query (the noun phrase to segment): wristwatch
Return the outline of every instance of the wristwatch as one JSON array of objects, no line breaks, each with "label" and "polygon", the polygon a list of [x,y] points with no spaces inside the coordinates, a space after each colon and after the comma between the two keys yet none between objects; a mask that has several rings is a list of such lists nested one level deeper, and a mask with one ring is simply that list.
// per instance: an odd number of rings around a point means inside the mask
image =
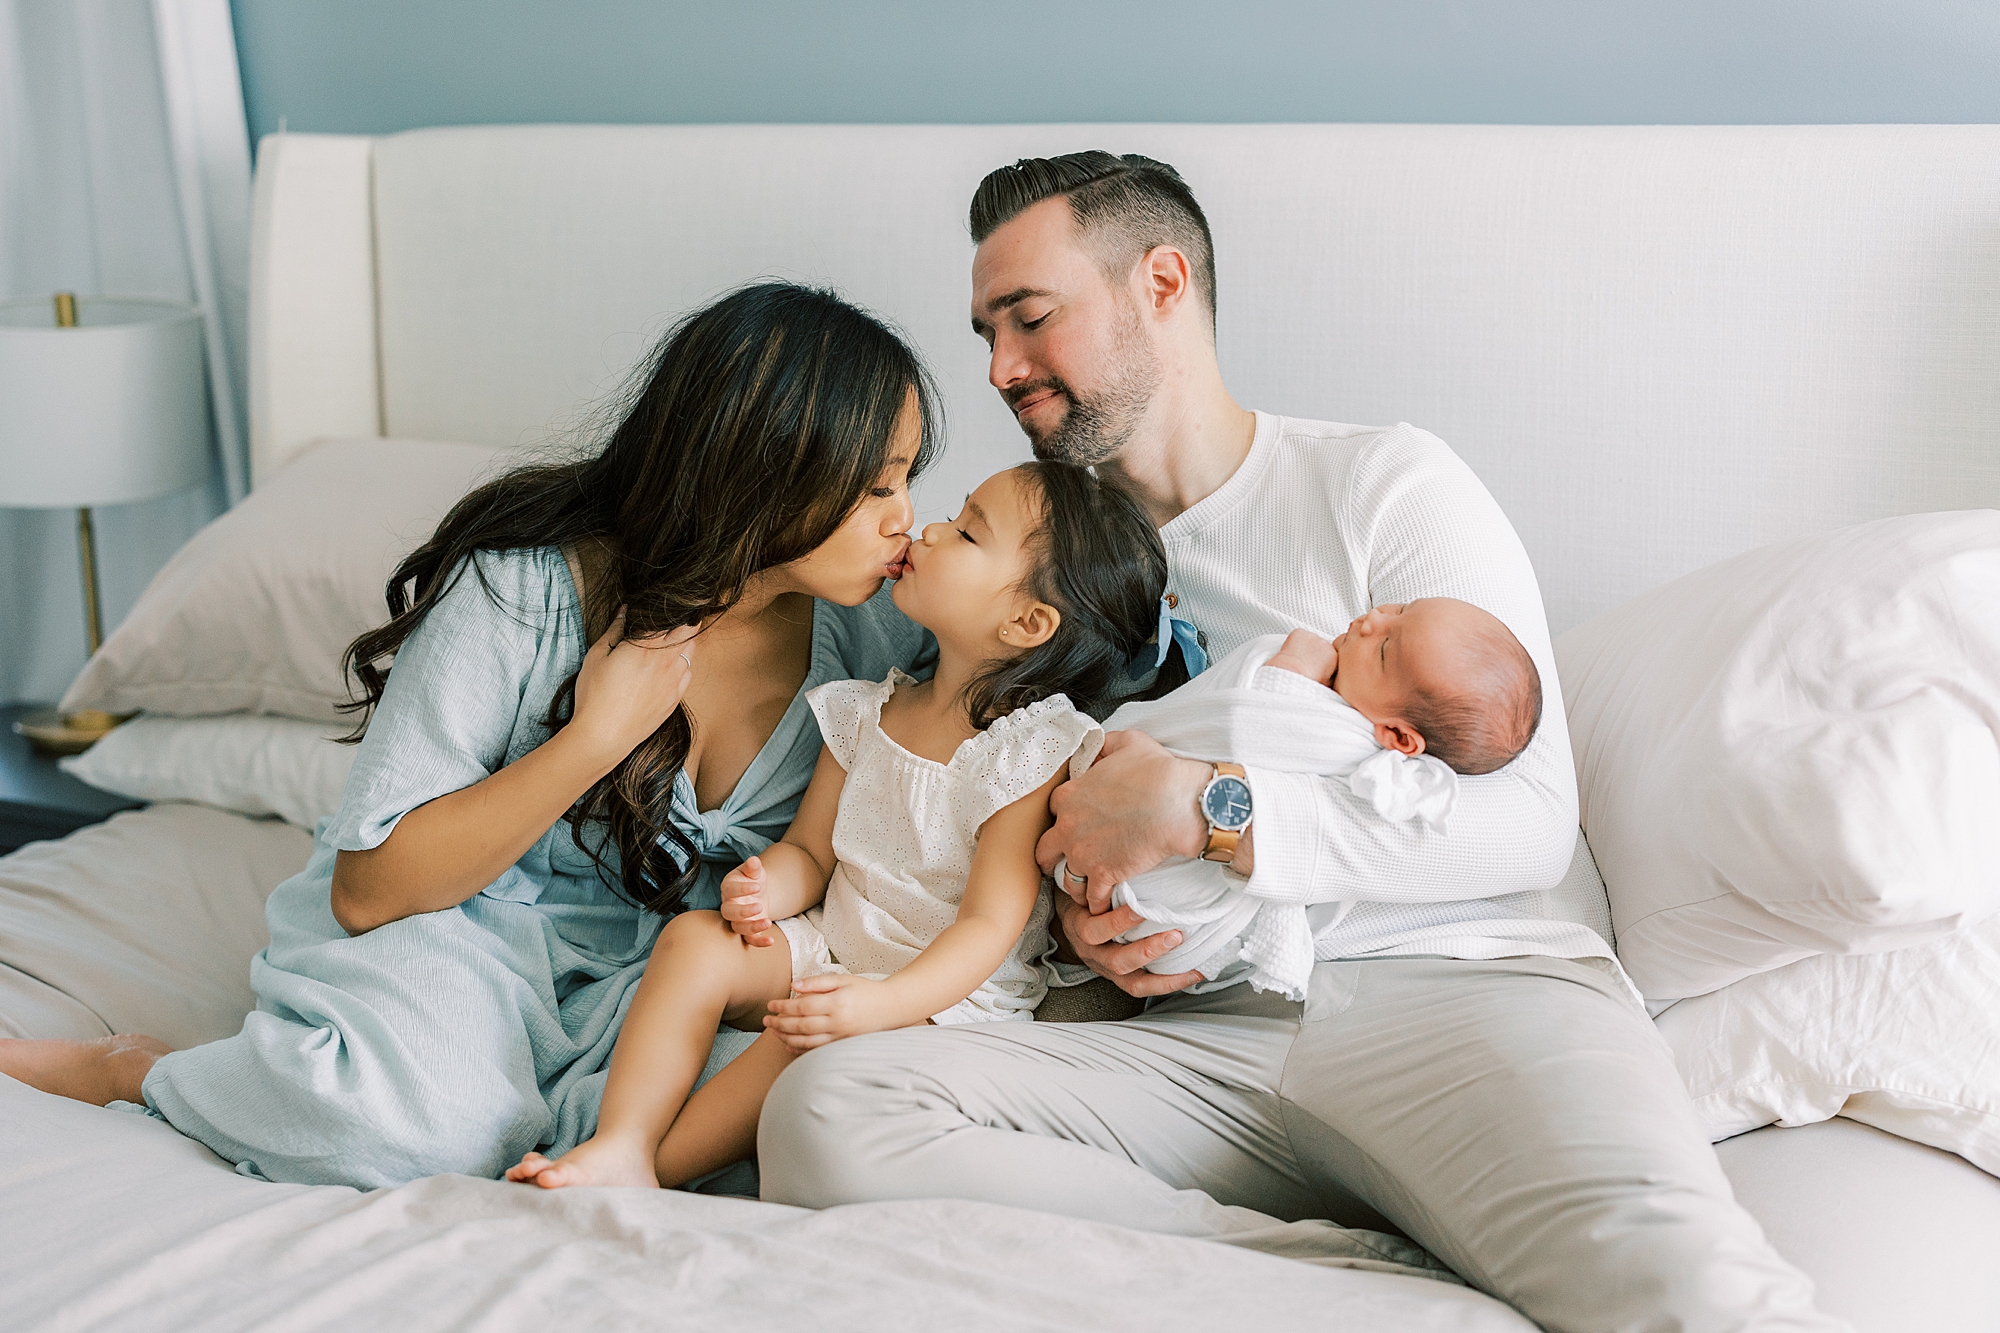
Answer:
[{"label": "wristwatch", "polygon": [[1243,766],[1231,763],[1216,763],[1210,779],[1199,795],[1198,806],[1209,827],[1207,843],[1201,855],[1201,859],[1227,864],[1233,863],[1242,834],[1249,827],[1252,817],[1252,797]]}]

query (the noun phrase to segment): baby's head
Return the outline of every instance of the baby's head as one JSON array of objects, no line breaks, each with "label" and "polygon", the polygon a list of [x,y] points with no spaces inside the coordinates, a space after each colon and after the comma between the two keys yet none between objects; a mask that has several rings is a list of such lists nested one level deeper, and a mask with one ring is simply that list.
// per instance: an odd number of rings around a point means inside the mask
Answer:
[{"label": "baby's head", "polygon": [[1375,725],[1378,743],[1407,754],[1429,753],[1462,775],[1486,774],[1502,768],[1525,749],[1539,725],[1542,693],[1539,673],[1530,655],[1503,622],[1484,610],[1458,599],[1439,597],[1377,607],[1352,622],[1344,633],[1329,641],[1302,630],[1294,632],[1272,664],[1301,672],[1331,687]]},{"label": "baby's head", "polygon": [[1154,525],[1129,491],[1080,467],[1045,461],[1025,464],[991,476],[968,497],[956,519],[927,525],[912,543],[893,595],[899,609],[938,636],[941,654],[983,664],[965,692],[973,725],[983,727],[1017,709],[1060,692],[1086,713],[1109,701],[1112,691],[1156,630],[1167,573],[1164,549]]}]

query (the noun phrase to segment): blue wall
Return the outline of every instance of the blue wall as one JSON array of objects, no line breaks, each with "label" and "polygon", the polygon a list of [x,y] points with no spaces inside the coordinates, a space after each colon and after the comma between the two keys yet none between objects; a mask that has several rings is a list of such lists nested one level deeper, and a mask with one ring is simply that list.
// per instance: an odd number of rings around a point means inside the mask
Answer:
[{"label": "blue wall", "polygon": [[2000,3],[1989,0],[1521,0],[1510,5],[1463,0],[984,0],[710,0],[233,0],[252,137],[276,130],[380,133],[426,125],[496,122],[756,122],[1370,121],[1564,123],[2000,122]]}]

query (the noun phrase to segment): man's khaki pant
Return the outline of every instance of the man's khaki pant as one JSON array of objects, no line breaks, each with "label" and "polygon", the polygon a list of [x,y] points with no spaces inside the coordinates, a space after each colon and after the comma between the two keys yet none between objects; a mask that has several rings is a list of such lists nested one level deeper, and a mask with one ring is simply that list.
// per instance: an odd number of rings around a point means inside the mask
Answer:
[{"label": "man's khaki pant", "polygon": [[1010,1023],[906,1029],[839,1041],[794,1063],[769,1094],[758,1139],[764,1199],[810,1206],[913,1197],[973,1198],[1175,1234],[1202,1236],[1323,1262],[1420,1272],[1428,1260],[1397,1236],[1409,1237],[1467,1279],[1552,1330],[1823,1330],[1844,1326],[1814,1312],[1811,1282],[1777,1255],[1734,1197],[1689,1103],[1664,1043],[1613,976],[1575,960],[1400,958],[1320,963],[1304,1005],[1237,987],[1212,995],[1167,997],[1125,1023]]}]

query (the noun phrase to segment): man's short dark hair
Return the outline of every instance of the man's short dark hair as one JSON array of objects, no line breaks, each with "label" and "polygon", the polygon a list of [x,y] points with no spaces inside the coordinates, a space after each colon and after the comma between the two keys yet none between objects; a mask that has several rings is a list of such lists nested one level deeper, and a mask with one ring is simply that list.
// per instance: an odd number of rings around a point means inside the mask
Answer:
[{"label": "man's short dark hair", "polygon": [[972,239],[977,245],[1012,218],[1044,199],[1066,195],[1078,231],[1095,253],[1102,270],[1114,284],[1126,279],[1139,259],[1159,245],[1172,245],[1188,259],[1196,290],[1208,312],[1213,332],[1216,306],[1212,239],[1205,215],[1179,173],[1170,165],[1136,154],[1117,155],[1095,150],[1045,158],[1023,159],[989,173],[977,188],[968,214]]}]

